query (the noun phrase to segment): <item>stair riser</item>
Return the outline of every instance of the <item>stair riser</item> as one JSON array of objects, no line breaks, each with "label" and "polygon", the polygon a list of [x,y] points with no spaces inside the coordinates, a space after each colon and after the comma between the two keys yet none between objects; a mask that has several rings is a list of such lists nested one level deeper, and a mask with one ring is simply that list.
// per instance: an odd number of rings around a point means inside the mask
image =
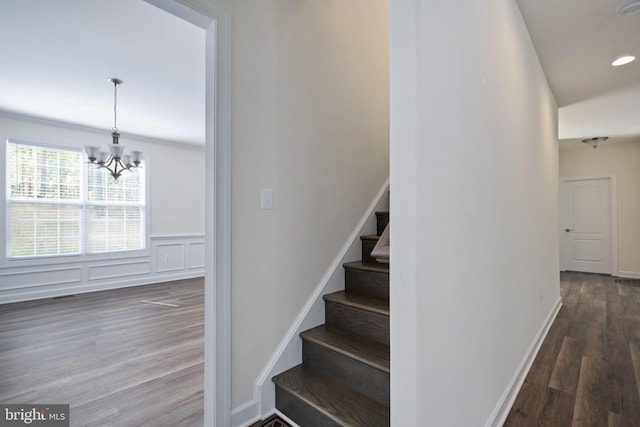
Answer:
[{"label": "stair riser", "polygon": [[375,341],[389,345],[389,317],[381,314],[366,311],[341,304],[325,301],[325,312],[326,324],[330,327],[340,328],[352,333],[367,337]]},{"label": "stair riser", "polygon": [[384,404],[389,405],[390,397],[390,377],[388,373],[337,352],[313,342],[304,340],[303,343],[303,362],[324,372],[332,376],[344,384]]},{"label": "stair riser", "polygon": [[380,236],[383,232],[386,226],[389,222],[389,213],[387,212],[376,212],[377,224],[377,235]]},{"label": "stair riser", "polygon": [[345,269],[345,291],[364,295],[368,295],[380,298],[389,299],[389,274],[385,273],[368,271],[353,269]]},{"label": "stair riser", "polygon": [[342,424],[338,424],[332,419],[306,402],[295,395],[280,387],[276,383],[276,408],[286,415],[300,426],[316,426],[339,427],[344,427]]},{"label": "stair riser", "polygon": [[367,263],[377,263],[377,261],[370,255],[377,241],[373,240],[362,240],[362,262]]}]

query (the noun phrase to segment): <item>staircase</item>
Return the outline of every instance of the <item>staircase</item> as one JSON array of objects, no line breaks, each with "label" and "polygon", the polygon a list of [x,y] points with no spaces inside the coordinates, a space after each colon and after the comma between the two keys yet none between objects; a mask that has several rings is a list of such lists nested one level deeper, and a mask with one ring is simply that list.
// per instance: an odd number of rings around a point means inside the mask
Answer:
[{"label": "staircase", "polygon": [[325,324],[301,333],[303,344],[303,363],[274,377],[273,381],[276,387],[276,408],[302,427],[329,426],[390,426],[390,358],[389,335],[389,265],[377,263],[370,253],[389,220],[389,212],[377,212],[377,236],[361,236],[362,250],[362,260],[345,264],[345,290],[325,295]]}]

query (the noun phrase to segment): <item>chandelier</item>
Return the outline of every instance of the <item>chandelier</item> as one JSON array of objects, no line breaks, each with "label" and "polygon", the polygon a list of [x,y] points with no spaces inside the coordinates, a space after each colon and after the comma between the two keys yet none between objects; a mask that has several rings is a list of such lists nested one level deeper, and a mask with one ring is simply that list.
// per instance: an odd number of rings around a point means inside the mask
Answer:
[{"label": "chandelier", "polygon": [[117,180],[125,170],[129,171],[133,168],[138,168],[143,159],[143,155],[141,151],[133,151],[129,154],[124,154],[125,147],[119,144],[120,133],[117,127],[117,87],[124,82],[117,78],[111,78],[107,80],[112,83],[114,87],[114,125],[112,129],[112,143],[109,147],[108,151],[95,146],[85,146],[85,151],[90,163],[95,165],[99,168],[107,169],[112,177]]}]

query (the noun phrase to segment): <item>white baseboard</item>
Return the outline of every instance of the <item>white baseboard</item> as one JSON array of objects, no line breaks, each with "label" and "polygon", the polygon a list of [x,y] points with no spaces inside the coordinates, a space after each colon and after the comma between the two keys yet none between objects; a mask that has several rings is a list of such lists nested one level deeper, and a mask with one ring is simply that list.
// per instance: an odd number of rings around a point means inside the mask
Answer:
[{"label": "white baseboard", "polygon": [[274,414],[278,415],[282,420],[286,422],[292,427],[300,427],[299,425],[289,418],[287,416],[276,409],[274,410]]},{"label": "white baseboard", "polygon": [[503,425],[506,420],[520,390],[538,352],[551,326],[562,306],[562,299],[558,297],[558,299],[549,313],[528,350],[506,388],[491,415],[485,424],[485,427],[499,427]]},{"label": "white baseboard", "polygon": [[254,399],[248,402],[247,402],[232,410],[231,415],[231,423],[232,427],[247,427],[261,419],[260,410],[260,403]]},{"label": "white baseboard", "polygon": [[[272,377],[300,363],[302,356],[302,343],[298,333],[324,323],[324,303],[322,296],[326,294],[344,289],[344,271],[342,267],[343,263],[356,260],[361,258],[361,247],[360,234],[375,234],[376,210],[388,210],[388,201],[389,179],[387,179],[349,237],[300,311],[298,315],[254,383],[254,399],[233,410],[234,413],[242,414],[257,401],[260,418],[264,418],[266,414],[275,412],[275,387],[271,381]],[[242,425],[233,423],[233,427]]]},{"label": "white baseboard", "polygon": [[633,278],[640,279],[640,273],[636,272],[624,271],[618,271],[617,277],[629,278]]},{"label": "white baseboard", "polygon": [[561,298],[558,298],[553,307],[522,360],[491,415],[485,425],[485,427],[499,427],[503,425],[531,367],[536,356],[548,332],[562,305]]}]

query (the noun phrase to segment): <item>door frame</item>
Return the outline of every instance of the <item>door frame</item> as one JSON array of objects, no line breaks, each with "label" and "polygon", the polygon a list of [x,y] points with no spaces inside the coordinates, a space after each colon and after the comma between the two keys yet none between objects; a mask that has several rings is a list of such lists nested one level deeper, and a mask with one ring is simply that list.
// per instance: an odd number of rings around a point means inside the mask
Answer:
[{"label": "door frame", "polygon": [[560,243],[560,265],[561,271],[565,271],[565,259],[563,251],[564,217],[564,212],[563,203],[566,183],[591,180],[607,180],[609,184],[610,204],[610,237],[611,275],[615,276],[619,276],[618,254],[618,211],[617,180],[616,174],[600,174],[596,175],[592,175],[560,177],[560,225],[559,229]]},{"label": "door frame", "polygon": [[205,53],[206,57],[205,74],[206,81],[205,106],[206,133],[205,138],[205,280],[204,409],[204,427],[231,426],[231,12],[213,0],[144,0],[149,3],[206,30]]}]

